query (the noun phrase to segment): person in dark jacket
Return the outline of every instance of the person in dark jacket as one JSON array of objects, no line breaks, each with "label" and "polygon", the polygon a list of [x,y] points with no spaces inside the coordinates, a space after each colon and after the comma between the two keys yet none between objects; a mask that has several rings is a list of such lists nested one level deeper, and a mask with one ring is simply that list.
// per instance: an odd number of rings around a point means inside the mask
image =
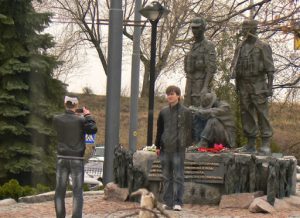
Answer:
[{"label": "person in dark jacket", "polygon": [[83,198],[84,165],[84,164],[85,140],[85,134],[95,134],[97,131],[95,120],[91,116],[89,110],[84,107],[82,113],[79,114],[75,112],[78,107],[78,99],[75,97],[71,97],[65,96],[65,105],[66,111],[62,114],[54,116],[53,123],[54,128],[57,134],[57,160],[56,177],[55,204],[56,214],[57,218],[64,218],[66,215],[65,206],[65,202],[64,202],[69,175],[71,174],[73,191],[73,207],[72,218],[82,218]]},{"label": "person in dark jacket", "polygon": [[169,86],[166,90],[168,105],[160,111],[157,123],[157,133],[155,143],[157,149],[157,153],[160,157],[163,179],[163,192],[164,208],[172,208],[175,210],[180,210],[183,203],[184,181],[184,170],[185,148],[191,145],[191,122],[192,118],[191,113],[188,108],[187,108],[180,103],[180,98],[181,92],[179,88],[175,86]]}]

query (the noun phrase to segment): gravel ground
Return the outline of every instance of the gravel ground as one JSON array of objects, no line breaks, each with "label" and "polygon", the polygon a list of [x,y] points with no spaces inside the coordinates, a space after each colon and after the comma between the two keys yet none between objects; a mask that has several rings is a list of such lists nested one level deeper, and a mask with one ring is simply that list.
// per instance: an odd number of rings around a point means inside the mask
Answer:
[{"label": "gravel ground", "polygon": [[[295,208],[288,211],[278,211],[272,214],[254,213],[249,212],[247,209],[221,209],[217,206],[205,206],[185,204],[182,211],[179,212],[175,211],[168,211],[166,212],[175,218],[200,218],[204,217],[213,218],[246,218],[250,217],[257,218],[269,218],[273,217],[284,218],[300,218],[300,208]],[[84,201],[83,218],[100,218],[104,217],[109,218],[132,217],[139,217],[136,215],[130,215],[137,211],[138,203],[130,202],[124,202],[108,201],[103,199],[103,194],[98,194],[100,195],[84,196]],[[54,201],[47,201],[47,202],[28,204],[30,203],[19,203],[7,206],[0,206],[0,217],[7,218],[7,217],[16,218],[51,218],[55,217]],[[72,198],[66,198],[67,218],[71,217],[72,202]]]}]

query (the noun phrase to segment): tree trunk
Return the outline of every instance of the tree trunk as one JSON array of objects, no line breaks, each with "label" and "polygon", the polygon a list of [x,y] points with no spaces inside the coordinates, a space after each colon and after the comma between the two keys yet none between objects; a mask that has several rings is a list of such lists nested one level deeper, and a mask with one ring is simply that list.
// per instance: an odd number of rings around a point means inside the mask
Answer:
[{"label": "tree trunk", "polygon": [[94,44],[96,49],[101,62],[103,68],[106,75],[107,77],[107,69],[108,71],[107,66],[107,61],[104,54],[103,53],[102,49],[101,49],[100,45]]},{"label": "tree trunk", "polygon": [[141,60],[144,66],[144,73],[142,87],[141,93],[141,97],[144,98],[149,97],[149,86],[150,80],[149,82],[150,78],[150,60],[147,59],[143,56],[141,56]]},{"label": "tree trunk", "polygon": [[145,73],[144,74],[142,88],[141,93],[141,97],[144,98],[149,96],[149,72],[150,74],[149,69],[145,69]]}]

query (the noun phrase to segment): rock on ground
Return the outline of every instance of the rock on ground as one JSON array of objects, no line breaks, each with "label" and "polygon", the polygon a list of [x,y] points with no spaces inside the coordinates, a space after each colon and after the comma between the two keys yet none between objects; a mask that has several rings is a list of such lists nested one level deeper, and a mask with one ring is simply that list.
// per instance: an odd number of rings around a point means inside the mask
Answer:
[{"label": "rock on ground", "polygon": [[239,193],[227,195],[223,195],[221,198],[221,200],[219,206],[221,209],[224,208],[234,208],[247,209],[255,198],[263,195],[263,192],[256,192],[252,193]]},{"label": "rock on ground", "polygon": [[129,192],[127,188],[122,188],[118,187],[118,185],[112,182],[111,182],[107,184],[104,189],[104,198],[107,200],[115,200],[124,201],[128,198]]},{"label": "rock on ground", "polygon": [[253,213],[258,213],[263,212],[270,213],[274,213],[275,211],[274,207],[268,203],[268,202],[261,198],[257,198],[253,200],[253,201],[249,207],[249,211]]},{"label": "rock on ground", "polygon": [[10,198],[2,200],[0,200],[0,206],[5,206],[12,205],[17,203],[14,199]]}]

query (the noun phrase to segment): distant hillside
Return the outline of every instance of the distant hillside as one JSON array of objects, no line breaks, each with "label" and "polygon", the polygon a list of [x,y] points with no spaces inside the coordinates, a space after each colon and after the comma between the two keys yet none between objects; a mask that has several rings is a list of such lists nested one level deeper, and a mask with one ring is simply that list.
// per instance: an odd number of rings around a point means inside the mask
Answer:
[{"label": "distant hillside", "polygon": [[[97,144],[104,144],[105,130],[104,132],[105,126],[105,96],[91,95],[79,95],[80,102],[80,106],[84,106],[88,107],[91,112],[96,119],[97,125],[99,130],[97,134],[96,140]],[[129,133],[130,111],[130,98],[126,97],[121,97],[121,104],[120,125],[121,129],[120,130],[120,143],[128,147]],[[140,99],[139,101],[138,128],[139,126],[138,137],[138,148],[142,148],[146,144],[147,130],[148,106],[148,99]],[[156,121],[158,114],[159,110],[165,105],[165,99],[156,99],[154,109],[154,127],[156,127]],[[156,133],[156,128],[154,128],[154,137]]]},{"label": "distant hillside", "polygon": [[[270,118],[274,131],[273,141],[281,147],[281,152],[297,156],[298,161],[300,158],[300,104],[293,105],[274,103],[270,107]],[[96,119],[99,131],[96,140],[97,144],[104,144],[105,140],[104,138],[105,132],[105,96],[91,95],[79,95],[81,106],[87,106],[90,110]],[[130,113],[130,98],[126,97],[121,97],[120,132],[120,143],[127,147],[128,145]],[[139,99],[138,130],[138,143],[137,148],[140,149],[146,144],[148,107],[148,99]],[[156,120],[160,109],[166,105],[165,99],[161,98],[156,98],[155,102],[154,117],[154,133],[153,137],[155,137],[156,131]]]}]

